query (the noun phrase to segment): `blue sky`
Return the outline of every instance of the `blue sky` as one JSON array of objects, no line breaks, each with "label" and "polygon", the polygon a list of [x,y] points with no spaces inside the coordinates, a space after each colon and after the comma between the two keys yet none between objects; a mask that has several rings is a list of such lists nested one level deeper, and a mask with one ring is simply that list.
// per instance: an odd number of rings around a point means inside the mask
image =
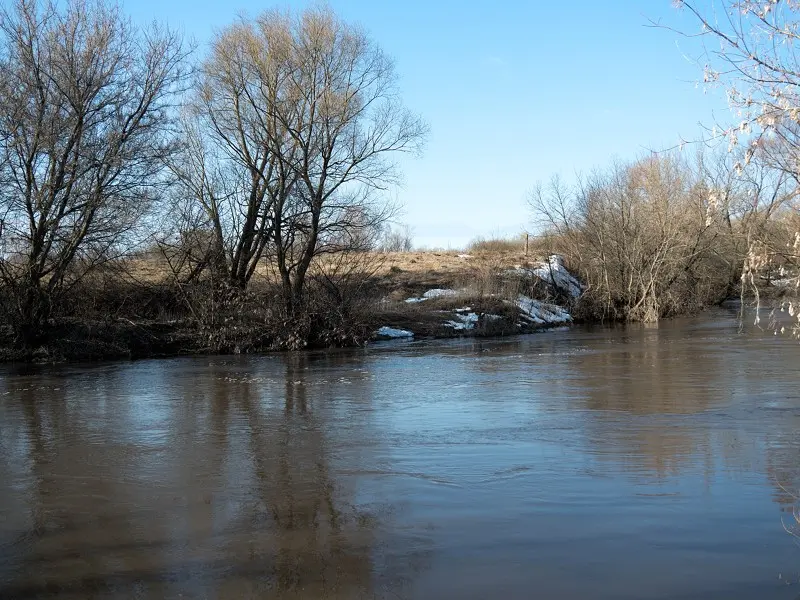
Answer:
[{"label": "blue sky", "polygon": [[[532,225],[524,200],[533,186],[557,173],[568,179],[618,158],[632,158],[650,149],[662,149],[701,135],[699,123],[708,124],[729,116],[723,97],[717,90],[706,94],[696,83],[703,73],[687,57],[698,55],[696,43],[665,30],[647,27],[649,18],[688,32],[698,29],[688,13],[675,9],[671,0],[575,0],[571,2],[507,0],[495,3],[441,0],[331,0],[327,3],[345,19],[360,23],[396,62],[405,103],[425,118],[432,130],[422,158],[402,161],[405,183],[396,196],[405,207],[401,220],[413,228],[416,245],[459,249],[475,237],[517,233]],[[125,8],[137,20],[159,19],[180,28],[199,43],[201,52],[212,34],[242,13],[254,15],[270,7],[304,8],[310,2],[282,2],[175,0],[127,0]]]}]

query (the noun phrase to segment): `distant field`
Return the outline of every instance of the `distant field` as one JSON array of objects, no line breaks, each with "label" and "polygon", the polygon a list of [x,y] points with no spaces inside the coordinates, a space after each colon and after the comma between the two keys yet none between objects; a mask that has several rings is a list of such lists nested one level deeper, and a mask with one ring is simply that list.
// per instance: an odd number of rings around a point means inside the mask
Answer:
[{"label": "distant field", "polygon": [[[465,278],[487,269],[500,270],[524,266],[535,261],[539,257],[533,256],[526,257],[524,251],[482,251],[476,252],[431,250],[427,251],[375,253],[370,253],[364,262],[375,270],[377,276],[393,283],[392,287],[405,287],[451,285]],[[154,283],[170,278],[170,269],[162,258],[132,259],[127,264],[130,275],[143,282]],[[259,271],[263,277],[271,273],[269,266],[265,264]]]},{"label": "distant field", "polygon": [[475,279],[484,277],[489,273],[497,273],[504,270],[526,265],[536,260],[535,256],[526,258],[524,252],[499,252],[423,251],[419,252],[376,254],[376,260],[381,260],[382,264],[377,274],[385,279],[389,286],[399,292],[414,291],[438,287],[461,287],[470,285]]}]

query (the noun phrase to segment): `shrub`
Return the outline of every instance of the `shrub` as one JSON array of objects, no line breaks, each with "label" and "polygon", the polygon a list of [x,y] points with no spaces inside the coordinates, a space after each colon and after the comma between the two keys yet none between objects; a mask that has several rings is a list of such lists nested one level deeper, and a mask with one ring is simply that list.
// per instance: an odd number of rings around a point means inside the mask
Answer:
[{"label": "shrub", "polygon": [[531,197],[532,207],[545,223],[554,252],[560,253],[588,286],[577,311],[582,318],[653,322],[661,318],[687,312],[724,298],[730,282],[730,273],[720,252],[727,215],[716,200],[713,190],[701,176],[676,157],[658,156],[613,166],[605,171],[596,173],[570,190],[555,179],[548,189],[539,187]]},{"label": "shrub", "polygon": [[477,238],[468,244],[468,251],[473,252],[495,253],[506,252],[521,252],[525,250],[525,233],[515,237],[509,237]]}]

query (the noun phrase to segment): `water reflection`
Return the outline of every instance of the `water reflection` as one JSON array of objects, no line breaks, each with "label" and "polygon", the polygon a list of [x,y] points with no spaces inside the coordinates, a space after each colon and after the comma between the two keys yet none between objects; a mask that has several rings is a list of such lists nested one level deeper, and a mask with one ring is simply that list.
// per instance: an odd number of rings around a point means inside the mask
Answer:
[{"label": "water reflection", "polygon": [[[88,371],[94,387],[90,392],[78,378],[74,389],[67,378],[45,390],[32,382],[53,381],[48,374],[5,379],[11,399],[3,403],[3,480],[14,485],[0,485],[2,512],[2,595],[21,598],[52,594],[61,597],[130,597],[132,588],[152,598],[182,594],[223,598],[261,597],[265,594],[302,598],[347,598],[370,593],[374,518],[353,505],[353,488],[331,476],[330,437],[324,404],[342,383],[309,375],[309,357],[300,353],[285,360],[250,364],[213,360],[204,365],[177,360],[164,370],[158,362]],[[347,433],[352,444],[365,425],[363,419]],[[358,394],[368,399],[370,389],[360,386]]]},{"label": "water reflection", "polygon": [[566,598],[795,598],[800,554],[780,525],[781,510],[791,510],[800,481],[799,401],[794,373],[800,351],[795,343],[758,334],[740,336],[735,320],[721,316],[671,322],[658,328],[575,329],[507,340],[427,342],[346,352],[288,354],[284,356],[188,359],[86,367],[5,369],[0,375],[0,597],[132,598],[527,598],[532,596]]},{"label": "water reflection", "polygon": [[[579,405],[589,411],[586,433],[589,446],[598,457],[623,462],[626,471],[659,479],[679,475],[686,467],[699,467],[707,474],[710,467],[713,430],[698,424],[700,415],[729,400],[729,364],[724,364],[725,348],[715,348],[717,340],[667,322],[659,328],[631,326],[618,330],[617,335],[596,339],[581,358],[573,363],[577,381],[582,391]],[[724,442],[720,447],[730,448]]]}]

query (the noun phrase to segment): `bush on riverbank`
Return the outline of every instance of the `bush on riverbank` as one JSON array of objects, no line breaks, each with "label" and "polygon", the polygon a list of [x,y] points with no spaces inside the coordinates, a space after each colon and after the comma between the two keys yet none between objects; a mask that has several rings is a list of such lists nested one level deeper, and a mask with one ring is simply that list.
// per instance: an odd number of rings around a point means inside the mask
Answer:
[{"label": "bush on riverbank", "polygon": [[616,164],[604,171],[596,172],[571,189],[555,180],[547,187],[539,187],[531,197],[531,206],[546,228],[544,244],[565,257],[566,263],[587,286],[576,308],[577,316],[589,320],[653,321],[697,310],[722,301],[737,289],[749,247],[748,238],[756,228],[763,228],[791,195],[783,180],[747,179],[715,179],[701,161],[694,167],[677,155],[649,157],[629,163]]},{"label": "bush on riverbank", "polygon": [[89,360],[108,358],[131,358],[202,353],[226,354],[361,345],[371,337],[375,323],[369,308],[376,302],[374,283],[367,276],[326,280],[311,276],[302,308],[290,317],[283,308],[280,288],[261,277],[244,291],[204,279],[179,284],[170,280],[143,281],[124,276],[120,270],[100,269],[91,277],[77,283],[55,308],[42,334],[32,344],[18,344],[13,327],[7,326],[0,330],[0,360],[30,361]]}]

